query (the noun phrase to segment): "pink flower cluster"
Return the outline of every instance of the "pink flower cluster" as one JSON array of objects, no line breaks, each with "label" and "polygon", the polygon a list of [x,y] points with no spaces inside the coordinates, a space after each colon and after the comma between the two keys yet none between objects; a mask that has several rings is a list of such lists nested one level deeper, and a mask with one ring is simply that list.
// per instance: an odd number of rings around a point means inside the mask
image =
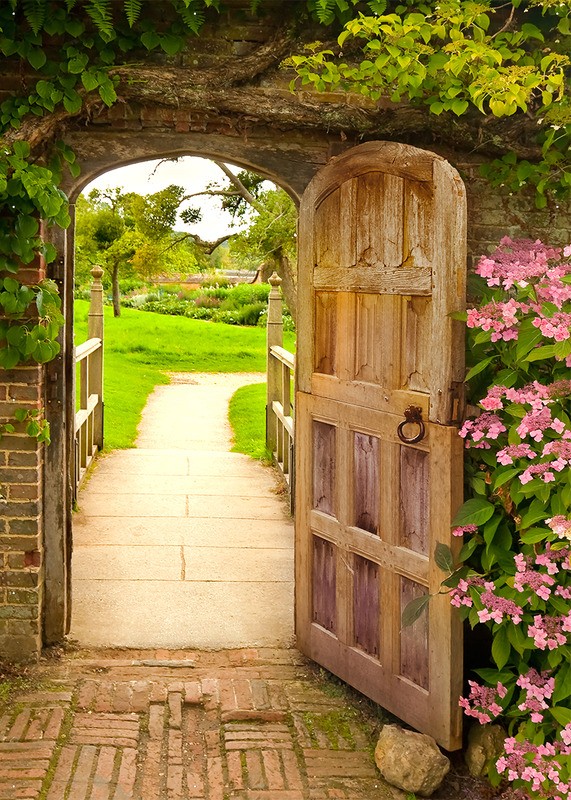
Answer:
[{"label": "pink flower cluster", "polygon": [[[571,299],[571,286],[563,281],[571,272],[571,264],[565,261],[555,264],[549,262],[569,257],[571,250],[549,247],[538,241],[525,240],[513,241],[506,236],[491,255],[481,257],[475,272],[486,279],[488,286],[510,291],[515,287],[525,289],[532,283],[534,291],[525,293],[525,302],[512,297],[506,301],[494,300],[477,308],[469,309],[467,313],[467,327],[490,331],[491,342],[515,340],[519,335],[519,327],[523,317],[531,311],[535,315],[532,322],[546,338],[563,341],[571,337],[571,314],[562,310],[564,304]],[[548,302],[558,309],[555,313],[545,312],[542,304]]]},{"label": "pink flower cluster", "polygon": [[520,675],[515,684],[523,689],[526,694],[518,706],[518,710],[531,712],[530,717],[532,721],[538,723],[543,721],[543,711],[549,707],[546,701],[551,698],[555,688],[555,679],[549,676],[549,673],[545,672],[540,673],[532,667],[525,675]]},{"label": "pink flower cluster", "polygon": [[468,698],[461,697],[458,704],[463,708],[466,715],[474,717],[482,724],[488,723],[503,712],[503,707],[497,702],[498,698],[503,699],[507,693],[507,689],[502,683],[498,682],[495,688],[487,687],[481,685],[474,681],[469,680],[470,694]]},{"label": "pink flower cluster", "polygon": [[561,538],[566,538],[571,540],[571,520],[562,515],[558,515],[546,520],[548,527]]},{"label": "pink flower cluster", "polygon": [[511,620],[514,624],[518,624],[522,621],[523,609],[514,602],[508,599],[494,593],[496,587],[493,581],[488,581],[484,583],[484,590],[480,596],[484,608],[478,612],[479,621],[483,623],[491,620],[497,623],[501,623],[505,618]]},{"label": "pink flower cluster", "polygon": [[540,278],[548,271],[548,261],[560,258],[562,253],[561,248],[550,247],[545,245],[539,240],[535,241],[523,239],[515,241],[509,237],[505,237],[500,240],[500,245],[493,253],[480,259],[476,269],[477,274],[487,279],[488,287],[501,286],[505,289],[511,289],[516,283],[521,286],[526,286],[533,278]]},{"label": "pink flower cluster", "polygon": [[569,339],[571,335],[571,314],[560,311],[549,317],[537,316],[532,320],[532,324],[539,329],[544,337],[553,339],[556,341],[563,341]]},{"label": "pink flower cluster", "polygon": [[452,529],[452,536],[461,537],[466,533],[470,534],[478,532],[478,526],[470,524],[471,525],[458,526]]},{"label": "pink flower cluster", "polygon": [[464,606],[469,608],[473,606],[473,601],[470,592],[470,587],[484,587],[484,580],[478,576],[474,576],[464,579],[460,579],[457,586],[450,591],[449,595],[451,605],[458,608]]},{"label": "pink flower cluster", "polygon": [[516,564],[517,570],[514,580],[514,588],[518,591],[522,593],[529,589],[546,602],[551,594],[551,588],[555,583],[554,578],[550,575],[529,568],[531,563],[531,558],[527,558],[522,554],[518,554],[513,558]]},{"label": "pink flower cluster", "polygon": [[507,341],[518,339],[518,329],[519,323],[518,312],[526,313],[529,309],[529,305],[521,303],[512,299],[506,302],[492,302],[478,308],[468,309],[466,324],[468,328],[480,328],[485,331],[491,331],[491,341],[495,342],[500,340]]},{"label": "pink flower cluster", "polygon": [[500,418],[496,415],[491,413],[484,413],[474,420],[466,420],[459,432],[459,436],[466,439],[466,447],[473,447],[477,449],[490,449],[490,443],[486,440],[496,440],[500,434],[507,430]]},{"label": "pink flower cluster", "polygon": [[536,647],[541,650],[554,650],[566,644],[568,639],[567,634],[571,632],[571,610],[565,615],[553,616],[537,614],[533,618],[533,625],[529,625],[527,629],[527,635],[532,638]]},{"label": "pink flower cluster", "polygon": [[532,791],[540,793],[542,800],[571,800],[571,783],[561,780],[562,763],[559,757],[571,754],[571,748],[566,741],[536,745],[527,740],[520,741],[513,737],[507,737],[504,746],[505,754],[496,761],[496,768],[500,774],[506,773],[509,781],[523,781],[528,784]]}]

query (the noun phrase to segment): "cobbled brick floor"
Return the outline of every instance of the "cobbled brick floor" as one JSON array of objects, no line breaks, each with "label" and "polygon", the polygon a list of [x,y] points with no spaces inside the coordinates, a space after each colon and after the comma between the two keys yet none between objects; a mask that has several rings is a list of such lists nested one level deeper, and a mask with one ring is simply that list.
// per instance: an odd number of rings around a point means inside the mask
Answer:
[{"label": "cobbled brick floor", "polygon": [[304,659],[294,650],[249,649],[212,652],[116,650],[80,651],[34,667],[38,690],[21,694],[0,719],[0,800],[276,800],[348,800],[405,797],[382,782],[372,759],[372,737],[359,715],[315,678]]}]

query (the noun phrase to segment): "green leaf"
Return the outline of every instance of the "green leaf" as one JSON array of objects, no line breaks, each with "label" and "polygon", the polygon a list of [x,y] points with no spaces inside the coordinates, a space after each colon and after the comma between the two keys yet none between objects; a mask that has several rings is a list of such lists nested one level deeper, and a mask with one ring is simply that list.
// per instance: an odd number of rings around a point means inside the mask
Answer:
[{"label": "green leaf", "polygon": [[473,377],[481,372],[486,369],[487,366],[495,360],[496,356],[491,356],[480,361],[469,370],[465,378],[466,381],[468,381]]},{"label": "green leaf", "polygon": [[55,354],[53,347],[53,343],[46,341],[38,341],[37,345],[33,352],[32,356],[37,363],[46,363],[52,360]]},{"label": "green leaf", "polygon": [[184,38],[166,34],[160,37],[160,45],[164,52],[172,56],[177,54],[182,48],[184,44]]},{"label": "green leaf", "polygon": [[511,646],[508,640],[505,627],[500,627],[494,635],[491,650],[494,661],[500,670],[503,668],[508,661],[511,650]]},{"label": "green leaf", "polygon": [[20,354],[19,349],[8,346],[6,347],[0,348],[0,366],[7,370],[11,369],[19,363],[20,359]]},{"label": "green leaf", "polygon": [[141,41],[147,50],[151,50],[155,48],[160,45],[160,39],[158,34],[154,31],[147,31],[141,35]]},{"label": "green leaf", "polygon": [[436,544],[434,556],[436,565],[443,571],[449,574],[454,571],[454,560],[450,548],[443,543],[437,542]]},{"label": "green leaf", "polygon": [[110,107],[117,99],[117,95],[114,87],[111,81],[100,84],[99,90],[99,94],[101,98],[106,105]]},{"label": "green leaf", "polygon": [[547,527],[541,528],[533,527],[529,528],[522,533],[520,537],[523,543],[530,544],[534,544],[541,541],[545,540],[551,532]]},{"label": "green leaf", "polygon": [[92,72],[88,71],[84,71],[81,76],[82,83],[84,87],[88,92],[92,91],[98,87],[99,81],[97,77]]},{"label": "green leaf", "polygon": [[416,598],[409,602],[403,611],[401,623],[403,629],[411,626],[422,614],[430,601],[430,595],[426,594]]},{"label": "green leaf", "polygon": [[461,99],[455,99],[451,105],[451,109],[456,116],[461,116],[468,109],[469,105],[468,101]]},{"label": "green leaf", "polygon": [[564,727],[571,723],[571,709],[563,707],[553,707],[549,709],[552,716],[560,725]]},{"label": "green leaf", "polygon": [[520,474],[521,469],[513,468],[507,468],[509,469],[499,470],[494,478],[493,485],[494,490],[500,487]]},{"label": "green leaf", "polygon": [[546,510],[544,503],[536,499],[535,499],[526,513],[523,515],[519,525],[519,530],[524,530],[531,527],[536,522],[546,519],[551,516],[550,510]]},{"label": "green leaf", "polygon": [[481,525],[488,521],[494,513],[495,509],[494,505],[481,498],[471,498],[463,504],[455,516],[451,524],[454,527],[469,525]]},{"label": "green leaf", "polygon": [[32,67],[36,70],[40,69],[46,64],[47,58],[45,53],[42,49],[36,48],[29,48],[26,56],[28,61]]}]

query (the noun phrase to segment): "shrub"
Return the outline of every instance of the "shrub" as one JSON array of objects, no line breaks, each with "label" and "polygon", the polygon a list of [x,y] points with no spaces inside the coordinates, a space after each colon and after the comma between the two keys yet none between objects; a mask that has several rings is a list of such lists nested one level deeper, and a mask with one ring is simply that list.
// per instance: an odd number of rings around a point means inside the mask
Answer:
[{"label": "shrub", "polygon": [[504,752],[489,772],[496,784],[505,776],[523,796],[545,800],[562,800],[571,796],[571,419],[571,245],[563,250],[530,241],[513,242],[506,237],[495,252],[480,259],[476,272],[480,276],[481,302],[464,315],[468,327],[469,379],[473,398],[479,398],[480,416],[466,421],[460,432],[467,447],[466,474],[469,498],[456,515],[453,534],[464,537],[460,565],[445,582],[452,603],[473,626],[485,624],[492,634],[491,664],[476,670],[479,680],[470,681],[469,696],[459,700],[466,713],[484,724],[498,717],[509,728]]}]

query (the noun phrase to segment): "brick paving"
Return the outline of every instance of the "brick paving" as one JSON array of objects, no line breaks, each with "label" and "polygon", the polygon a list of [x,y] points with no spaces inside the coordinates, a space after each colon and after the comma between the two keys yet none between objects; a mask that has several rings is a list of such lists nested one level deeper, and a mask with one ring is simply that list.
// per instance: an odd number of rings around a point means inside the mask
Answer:
[{"label": "brick paving", "polygon": [[382,782],[372,760],[372,734],[347,702],[329,691],[296,650],[243,649],[213,652],[120,650],[80,651],[33,668],[39,690],[22,694],[0,718],[0,800],[276,800],[348,800],[405,797]]}]

